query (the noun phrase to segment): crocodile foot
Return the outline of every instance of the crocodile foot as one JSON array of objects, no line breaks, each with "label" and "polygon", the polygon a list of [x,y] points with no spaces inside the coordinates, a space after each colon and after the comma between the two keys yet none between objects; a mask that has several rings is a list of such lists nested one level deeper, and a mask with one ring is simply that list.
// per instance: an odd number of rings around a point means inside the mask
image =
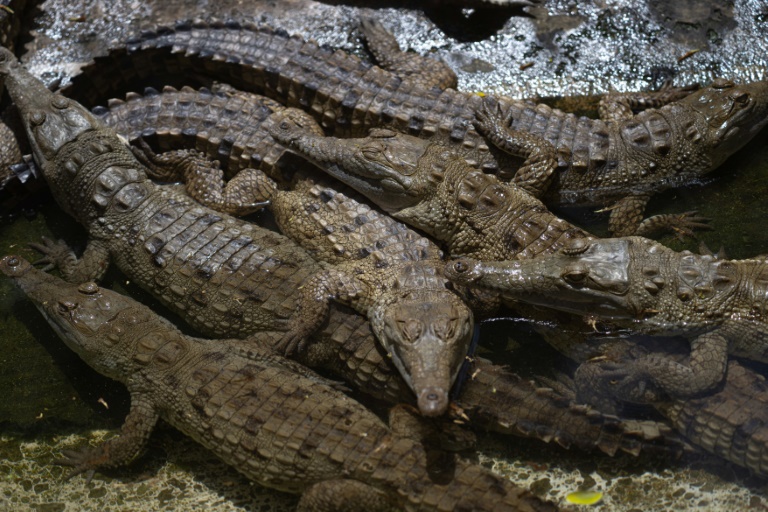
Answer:
[{"label": "crocodile foot", "polygon": [[37,265],[45,265],[40,269],[47,272],[56,268],[64,268],[73,265],[76,261],[76,257],[69,246],[62,240],[54,241],[46,237],[42,237],[42,243],[29,243],[29,246],[44,255],[32,264]]},{"label": "crocodile foot", "polygon": [[657,401],[659,397],[650,377],[644,369],[641,361],[612,361],[599,358],[599,360],[589,361],[581,365],[576,371],[574,379],[578,401],[587,403],[605,412],[617,413],[620,408],[620,403],[624,402],[645,404]]},{"label": "crocodile foot", "polygon": [[682,241],[687,237],[696,238],[695,230],[708,229],[712,229],[708,222],[711,220],[707,217],[699,216],[697,211],[690,211],[677,214],[664,214],[652,216],[644,220],[637,228],[636,235],[641,236],[647,236],[652,233],[663,231],[670,231],[675,234],[678,239]]},{"label": "crocodile foot", "polygon": [[63,457],[52,461],[57,465],[70,467],[73,469],[67,473],[64,480],[68,480],[80,474],[86,473],[86,484],[90,483],[97,469],[108,465],[108,457],[100,447],[94,448],[87,448],[79,450],[65,450],[61,453]]},{"label": "crocodile foot", "polygon": [[299,352],[303,352],[309,342],[308,336],[312,333],[306,333],[305,330],[293,329],[286,332],[284,336],[274,344],[274,350],[278,353],[286,356],[290,356],[295,353]]}]

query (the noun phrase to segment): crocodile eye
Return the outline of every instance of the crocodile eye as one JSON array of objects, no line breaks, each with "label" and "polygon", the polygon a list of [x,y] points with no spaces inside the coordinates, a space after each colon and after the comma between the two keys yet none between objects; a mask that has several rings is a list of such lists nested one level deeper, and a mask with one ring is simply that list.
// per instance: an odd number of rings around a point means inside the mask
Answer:
[{"label": "crocodile eye", "polygon": [[441,320],[438,320],[434,323],[433,328],[435,334],[440,340],[444,342],[448,342],[453,337],[456,330],[456,321],[452,319],[445,319]]},{"label": "crocodile eye", "polygon": [[469,269],[469,265],[465,262],[460,260],[460,261],[455,262],[453,266],[454,270],[458,273],[463,273],[468,271]]},{"label": "crocodile eye", "polygon": [[743,106],[749,102],[749,94],[745,92],[744,92],[733,98],[734,103],[738,104]]},{"label": "crocodile eye", "polygon": [[585,281],[588,274],[588,269],[581,267],[566,270],[562,275],[563,279],[572,284],[581,284]]},{"label": "crocodile eye", "polygon": [[78,291],[84,294],[89,295],[95,294],[100,290],[97,284],[93,282],[82,283],[78,288]]},{"label": "crocodile eye", "polygon": [[584,252],[589,248],[590,244],[588,240],[584,238],[576,238],[571,240],[564,246],[562,250],[563,254],[571,256],[580,254]]},{"label": "crocodile eye", "polygon": [[77,305],[73,302],[69,301],[59,301],[58,306],[58,311],[63,314],[67,313],[75,309]]},{"label": "crocodile eye", "polygon": [[723,78],[717,78],[711,83],[712,88],[719,89],[725,89],[730,88],[735,86],[735,83],[733,81]]},{"label": "crocodile eye", "polygon": [[400,327],[404,340],[408,342],[413,343],[419,339],[422,334],[423,330],[423,326],[422,322],[416,319],[410,319],[400,322]]},{"label": "crocodile eye", "polygon": [[361,150],[362,155],[369,160],[376,160],[380,156],[381,152],[379,148],[371,147],[366,147]]}]

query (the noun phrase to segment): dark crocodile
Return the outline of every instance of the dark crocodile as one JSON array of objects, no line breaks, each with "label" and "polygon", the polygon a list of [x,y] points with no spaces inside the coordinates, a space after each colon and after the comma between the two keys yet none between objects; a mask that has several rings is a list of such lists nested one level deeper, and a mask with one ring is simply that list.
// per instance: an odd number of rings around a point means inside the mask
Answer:
[{"label": "dark crocodile", "polygon": [[[768,476],[768,384],[759,370],[751,369],[734,361],[729,361],[725,378],[714,390],[700,396],[681,399],[672,398],[652,384],[633,396],[634,401],[649,404],[665,417],[681,435],[688,439],[694,446],[748,469],[761,476]],[[571,381],[551,383],[563,397],[567,397],[575,403],[590,400],[612,407],[614,385],[602,378],[602,371],[594,371],[596,364],[592,361],[586,361],[576,371],[576,382]],[[641,357],[650,350],[657,353],[663,352],[668,359],[684,365],[688,357],[683,347],[669,344],[669,340],[641,340],[619,339],[605,346],[609,349],[604,356],[617,360]]]},{"label": "dark crocodile", "polygon": [[[556,203],[613,204],[610,227],[618,235],[646,232],[661,227],[674,227],[685,233],[702,224],[688,215],[656,218],[640,225],[646,201],[656,191],[688,183],[709,172],[756,134],[768,119],[768,81],[737,85],[721,80],[693,94],[673,89],[651,94],[613,98],[602,111],[616,120],[601,121],[567,114],[547,106],[501,98],[484,98],[472,93],[422,88],[406,77],[401,77],[339,51],[333,51],[271,29],[232,22],[192,22],[150,31],[85,68],[65,92],[88,105],[121,94],[120,89],[181,84],[181,69],[187,82],[198,77],[205,86],[212,77],[308,111],[329,132],[339,137],[364,136],[371,127],[384,127],[456,145],[471,163],[486,172],[502,171],[502,177],[512,177],[521,186],[538,194],[548,190],[548,199]],[[514,158],[487,141],[474,129],[476,123],[491,141],[515,153]],[[630,115],[632,107],[656,107],[635,116]],[[530,159],[520,170],[518,156]]]},{"label": "dark crocodile", "polygon": [[126,385],[131,395],[131,408],[118,436],[96,447],[79,452],[67,452],[61,463],[74,467],[70,475],[126,465],[143,452],[158,420],[163,419],[207,448],[255,482],[282,491],[302,494],[297,510],[318,511],[353,510],[442,510],[533,511],[558,510],[554,504],[542,501],[489,470],[447,454],[437,458],[443,465],[430,461],[428,451],[419,441],[391,431],[377,416],[299,364],[276,355],[265,345],[252,344],[246,355],[227,340],[207,340],[188,336],[141,304],[90,282],[75,285],[41,272],[16,255],[0,259],[0,271],[13,278],[63,340],[94,369]]},{"label": "dark crocodile", "polygon": [[691,360],[681,363],[654,353],[633,361],[600,363],[604,370],[602,379],[610,383],[620,398],[628,398],[643,390],[649,379],[674,397],[692,396],[713,389],[723,378],[729,354],[768,363],[768,325],[765,320],[768,294],[768,261],[764,258],[745,260],[726,260],[710,254],[696,255],[688,251],[676,252],[641,236],[614,239],[578,240],[563,248],[561,252],[530,261],[484,262],[461,259],[447,265],[446,274],[457,282],[496,291],[507,297],[583,315],[640,333],[665,336],[685,336],[691,339]]},{"label": "dark crocodile", "polygon": [[[115,262],[127,271],[131,281],[142,285],[201,332],[211,336],[245,338],[263,328],[269,329],[274,342],[282,336],[299,297],[295,293],[305,278],[320,269],[301,249],[284,237],[193,204],[182,192],[166,187],[154,187],[139,170],[144,169],[121,140],[91,117],[80,105],[50,92],[21,68],[10,54],[1,51],[0,74],[10,76],[9,92],[20,108],[38,161],[61,205],[85,225],[92,240],[84,259],[107,253],[101,245],[106,239],[118,247]],[[525,381],[505,378],[505,372],[476,360],[473,375],[457,403],[477,425],[507,433],[516,433],[588,448],[597,447],[611,454],[619,449],[635,452],[648,440],[652,441],[660,436],[591,411],[570,408]],[[330,371],[367,394],[390,401],[411,401],[413,396],[374,339],[368,321],[342,307],[332,306],[333,313],[299,359],[307,364]],[[147,204],[138,213],[145,215],[124,230],[101,220],[103,213],[90,216],[110,190],[115,198],[108,206],[123,226],[131,212],[120,211],[140,190],[153,191],[146,198],[160,201],[154,223]],[[195,228],[195,220],[208,224],[220,235],[206,242],[202,253],[188,238],[193,232],[177,227]],[[141,229],[156,230],[159,235],[167,236],[165,250],[149,235],[141,244],[129,242]],[[127,163],[124,172],[142,174],[133,180],[115,184],[120,161]],[[218,245],[214,256],[229,258],[216,271],[207,251]],[[75,281],[87,280],[81,265],[74,273]],[[100,260],[91,273],[100,274],[107,262]],[[91,199],[78,200],[87,190]],[[75,258],[66,248],[63,258]]]}]

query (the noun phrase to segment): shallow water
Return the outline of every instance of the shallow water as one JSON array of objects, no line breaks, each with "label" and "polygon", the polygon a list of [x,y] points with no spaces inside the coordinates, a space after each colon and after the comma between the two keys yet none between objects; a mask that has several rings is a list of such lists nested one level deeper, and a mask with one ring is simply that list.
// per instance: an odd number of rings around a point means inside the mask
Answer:
[{"label": "shallow water", "polygon": [[[34,70],[49,81],[64,77],[114,38],[158,19],[167,23],[181,16],[254,17],[362,55],[361,43],[353,34],[359,12],[381,18],[405,46],[442,55],[458,69],[463,89],[503,92],[512,96],[590,94],[608,89],[631,90],[655,84],[669,72],[678,83],[706,79],[716,72],[741,80],[763,73],[767,66],[766,17],[760,2],[710,2],[704,11],[696,2],[677,2],[675,10],[638,2],[635,16],[620,2],[551,2],[529,11],[537,17],[520,17],[520,10],[504,11],[498,31],[487,34],[487,23],[463,27],[460,18],[438,11],[397,10],[399,2],[365,2],[376,9],[357,10],[353,2],[254,2],[246,7],[235,0],[215,3],[176,0],[172,2],[57,1],[43,2],[44,12],[35,19],[36,36],[24,58]],[[82,476],[64,482],[66,470],[52,464],[61,449],[87,445],[114,433],[128,409],[128,395],[121,386],[99,376],[66,349],[30,304],[4,279],[0,279],[0,386],[5,396],[0,402],[0,510],[70,511],[177,510],[291,510],[296,498],[260,488],[172,429],[162,428],[153,437],[149,453],[130,467],[97,475],[89,485]],[[604,501],[595,510],[728,510],[768,508],[767,481],[709,455],[688,454],[677,461],[663,454],[606,456],[563,449],[532,440],[483,435],[480,444],[480,461],[545,497],[562,502],[567,492],[593,488],[605,492]],[[652,201],[647,213],[695,211],[711,219],[712,230],[698,235],[713,250],[723,245],[732,259],[768,253],[768,231],[764,228],[768,205],[768,129],[764,131],[701,184],[660,194]],[[545,371],[556,356],[533,341],[528,331],[511,322],[497,322],[484,327],[484,355],[509,364],[519,373]],[[32,220],[23,217],[0,226],[0,254],[16,253],[35,259],[25,243],[47,236],[83,244],[84,232],[50,203]],[[585,210],[563,212],[597,233],[605,230],[605,217]],[[105,285],[134,294],[152,305],[152,299],[134,289],[118,272],[110,272]],[[699,241],[662,239],[675,249],[696,249]],[[561,108],[589,109],[577,99],[560,103]],[[679,62],[678,58],[694,48],[701,51]],[[531,61],[535,64],[521,72],[520,64]]]}]

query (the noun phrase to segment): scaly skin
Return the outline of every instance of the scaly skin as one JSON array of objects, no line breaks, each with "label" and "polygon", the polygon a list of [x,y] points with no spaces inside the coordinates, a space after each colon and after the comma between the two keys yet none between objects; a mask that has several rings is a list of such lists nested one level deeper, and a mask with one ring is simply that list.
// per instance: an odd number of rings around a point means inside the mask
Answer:
[{"label": "scaly skin", "polygon": [[226,340],[214,341],[187,336],[146,307],[126,297],[98,287],[94,282],[74,285],[41,272],[19,257],[9,255],[0,260],[0,270],[14,280],[68,345],[96,370],[126,385],[131,395],[131,408],[119,436],[84,452],[66,453],[63,463],[73,467],[72,474],[126,465],[143,451],[156,422],[161,418],[207,448],[255,482],[282,491],[302,494],[298,510],[329,511],[353,507],[374,510],[476,510],[541,511],[558,509],[479,466],[448,456],[449,468],[439,468],[440,476],[436,478],[425,447],[417,441],[395,434],[370,411],[296,363],[275,355],[267,346],[254,344],[246,356]]},{"label": "scaly skin", "polygon": [[555,252],[571,239],[590,237],[588,233],[551,214],[541,202],[514,185],[503,183],[495,177],[472,167],[452,147],[388,130],[377,130],[368,137],[359,139],[341,139],[319,136],[306,130],[286,116],[278,123],[273,121],[270,130],[275,138],[322,168],[331,175],[357,190],[394,217],[445,243],[448,253],[453,256],[470,255],[479,259],[528,259],[540,254]]},{"label": "scaly skin", "polygon": [[601,363],[602,379],[611,383],[619,398],[630,398],[641,392],[649,379],[674,397],[687,397],[710,390],[723,379],[728,353],[768,363],[768,324],[765,319],[768,303],[768,262],[763,258],[748,260],[724,260],[711,255],[695,255],[687,251],[679,253],[640,236],[599,240],[577,240],[558,253],[530,261],[504,262],[476,261],[461,259],[447,265],[446,274],[456,282],[499,292],[505,297],[579,314],[645,334],[668,336],[686,335],[691,341],[691,361],[681,364],[662,355],[651,354],[636,361]]},{"label": "scaly skin", "polygon": [[[425,416],[443,415],[448,409],[450,389],[468,352],[473,330],[473,313],[456,294],[446,286],[448,282],[442,275],[441,253],[434,244],[386,216],[304,175],[296,177],[294,191],[282,191],[258,169],[243,168],[224,187],[221,170],[196,153],[182,151],[160,156],[142,152],[140,158],[152,171],[152,176],[170,180],[184,179],[188,193],[206,206],[235,213],[247,212],[255,200],[269,201],[278,226],[313,255],[335,266],[319,272],[301,285],[300,311],[291,319],[291,328],[276,346],[282,353],[292,354],[328,317],[330,300],[342,301],[371,318],[374,333],[416,395],[419,409]],[[253,111],[265,116],[265,112],[286,111],[295,120],[320,132],[318,126],[302,111],[283,108],[263,97],[231,93],[244,101],[213,102],[233,113],[228,103],[238,104],[232,126],[221,134],[222,139],[234,137],[238,126],[248,124],[254,144],[246,143],[250,147],[262,147],[266,154],[277,156],[279,149],[264,147],[271,116],[262,117],[251,124]],[[205,109],[182,108],[152,109],[154,116],[175,120],[174,113],[181,111],[185,119],[183,131],[188,138],[198,129],[198,140],[210,140],[210,130],[202,128],[210,123],[222,127],[218,109],[209,104]],[[124,116],[127,105],[135,112],[139,100],[134,98],[133,104],[116,104],[101,117],[122,133],[147,135],[150,131],[179,132],[179,122],[173,129],[136,122],[146,117],[137,115]],[[164,91],[162,98],[151,94],[143,103],[153,105],[169,103],[167,96],[175,97],[185,106],[210,98],[210,92]],[[261,166],[276,171],[263,160]],[[242,119],[236,112],[248,112]]]},{"label": "scaly skin", "polygon": [[[11,75],[9,91],[22,114],[37,160],[60,204],[79,214],[97,247],[86,254],[99,253],[98,246],[106,240],[116,244],[118,255],[115,259],[132,281],[141,284],[189,323],[208,336],[239,337],[256,336],[259,328],[254,320],[238,322],[226,307],[213,307],[218,304],[242,307],[243,318],[259,318],[264,327],[275,325],[275,330],[259,334],[275,341],[283,335],[286,320],[295,308],[298,297],[296,292],[305,278],[322,269],[286,238],[224,216],[217,221],[213,212],[195,205],[182,194],[166,188],[154,192],[160,204],[156,218],[162,221],[166,212],[176,217],[213,220],[213,226],[231,227],[233,237],[216,237],[221,246],[217,254],[235,254],[229,261],[240,269],[236,273],[226,266],[213,273],[209,259],[187,258],[184,248],[195,249],[189,242],[180,243],[183,230],[168,238],[170,248],[179,248],[176,254],[153,253],[154,244],[134,245],[113,236],[108,223],[88,221],[88,212],[100,207],[97,203],[78,199],[83,190],[93,191],[93,200],[105,192],[103,185],[90,185],[103,175],[110,176],[118,158],[137,171],[144,168],[112,133],[93,119],[88,112],[73,102],[63,109],[63,98],[52,94],[21,68],[10,53],[0,51],[0,75]],[[500,378],[492,366],[477,361],[478,368],[490,367],[490,371],[482,371],[465,386],[473,392],[456,403],[461,407],[482,412],[481,424],[489,429],[535,436],[546,441],[554,439],[564,445],[595,446],[609,453],[622,449],[635,452],[638,444],[658,437],[626,427],[615,419],[586,414],[582,411],[565,409],[528,383]],[[375,341],[367,321],[342,307],[332,306],[333,312],[322,329],[298,359],[308,365],[328,370],[372,396],[395,402],[412,400],[412,394]],[[56,159],[62,148],[77,146],[85,154],[75,177],[71,176],[69,158]],[[152,216],[149,202],[142,214],[126,231],[133,234],[134,229],[159,229],[148,221]],[[103,142],[93,146],[89,141],[94,134],[103,136],[117,156],[101,154]],[[139,179],[122,186],[121,190],[135,190],[136,184],[153,188],[149,180]],[[176,294],[170,286],[199,289],[200,294]],[[509,407],[486,406],[484,400],[498,390],[495,399]],[[130,212],[115,213],[117,225],[126,225]],[[101,156],[111,165],[99,175],[97,164]],[[169,274],[152,262],[157,262],[179,270]],[[93,275],[103,271],[103,260],[90,268]],[[86,282],[87,272],[80,270],[74,281]],[[274,242],[261,252],[256,249],[265,240]],[[253,297],[259,300],[232,300],[233,297]],[[242,259],[249,249],[253,256],[248,260]],[[173,276],[174,281],[163,280],[166,274]],[[45,113],[45,120],[40,125],[41,113]],[[64,258],[72,257],[66,248]],[[171,198],[175,204],[165,204]]]},{"label": "scaly skin", "polygon": [[[564,113],[551,107],[505,98],[483,98],[471,93],[425,88],[338,51],[333,52],[272,29],[228,23],[181,22],[175,27],[148,32],[85,70],[65,92],[80,100],[103,101],[120,93],[117,84],[135,89],[147,85],[182,85],[171,70],[185,69],[215,77],[237,87],[262,93],[289,106],[300,107],[313,115],[326,131],[340,137],[363,137],[371,127],[385,127],[458,146],[471,163],[486,172],[500,172],[536,195],[547,191],[546,201],[565,204],[612,204],[610,226],[615,235],[645,234],[659,228],[673,228],[686,235],[703,220],[691,214],[651,218],[641,224],[645,204],[654,192],[690,182],[711,171],[754,136],[768,120],[768,82],[762,81],[736,86],[722,79],[689,96],[686,90],[665,89],[656,94],[611,96],[600,111],[610,119],[595,120]],[[504,150],[528,159],[522,169]],[[655,107],[631,117],[633,108]],[[492,142],[490,146],[474,126]]]}]

